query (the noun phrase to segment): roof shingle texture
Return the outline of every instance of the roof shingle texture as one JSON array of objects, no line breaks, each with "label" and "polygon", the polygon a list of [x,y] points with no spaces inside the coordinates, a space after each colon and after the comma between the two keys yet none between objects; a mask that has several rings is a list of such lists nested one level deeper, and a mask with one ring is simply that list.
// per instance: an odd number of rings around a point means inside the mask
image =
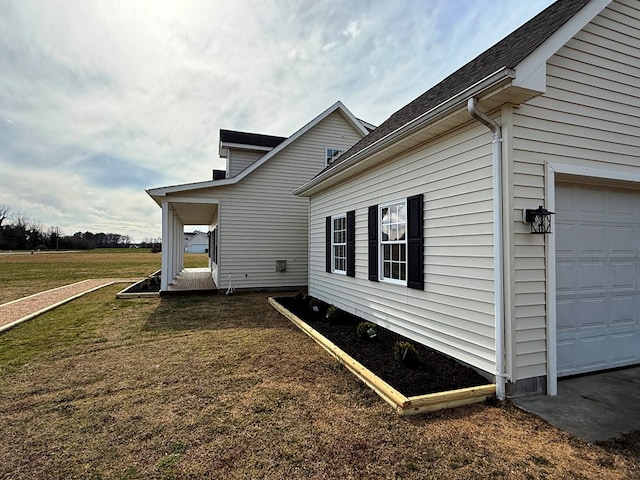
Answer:
[{"label": "roof shingle texture", "polygon": [[378,127],[348,150],[327,169],[334,167],[358,152],[449,99],[467,88],[505,67],[513,69],[587,4],[591,0],[559,0],[509,35],[411,102],[393,114]]},{"label": "roof shingle texture", "polygon": [[220,141],[226,143],[231,143],[257,146],[274,148],[287,139],[287,137],[283,137],[259,134],[221,129],[220,132]]}]

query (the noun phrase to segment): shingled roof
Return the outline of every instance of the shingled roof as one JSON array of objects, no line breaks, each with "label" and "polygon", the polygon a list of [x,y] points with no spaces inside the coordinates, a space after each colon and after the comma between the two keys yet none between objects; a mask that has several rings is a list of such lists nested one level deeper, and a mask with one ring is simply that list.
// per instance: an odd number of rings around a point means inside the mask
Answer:
[{"label": "shingled roof", "polygon": [[462,91],[503,68],[514,68],[583,8],[591,0],[559,0],[486,51],[447,77],[439,83],[392,115],[378,127],[342,155],[325,170],[330,170],[360,151],[437,106]]},{"label": "shingled roof", "polygon": [[220,129],[220,141],[224,143],[229,143],[265,147],[274,148],[287,139],[287,137],[283,137],[244,132]]}]

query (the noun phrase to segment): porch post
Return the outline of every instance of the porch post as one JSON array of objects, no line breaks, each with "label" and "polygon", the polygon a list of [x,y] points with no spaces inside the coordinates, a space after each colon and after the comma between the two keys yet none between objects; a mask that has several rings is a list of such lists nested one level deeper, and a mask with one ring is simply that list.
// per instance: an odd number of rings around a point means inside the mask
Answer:
[{"label": "porch post", "polygon": [[165,291],[168,289],[169,269],[169,259],[171,247],[170,238],[170,211],[170,204],[166,201],[162,201],[162,232],[161,275],[161,291]]}]

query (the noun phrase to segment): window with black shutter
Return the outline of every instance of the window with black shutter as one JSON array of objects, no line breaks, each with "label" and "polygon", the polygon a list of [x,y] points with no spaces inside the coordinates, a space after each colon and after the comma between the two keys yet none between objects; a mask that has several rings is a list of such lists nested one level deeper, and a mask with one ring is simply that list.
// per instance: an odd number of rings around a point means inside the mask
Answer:
[{"label": "window with black shutter", "polygon": [[368,213],[368,276],[370,281],[378,281],[378,205],[369,206]]},{"label": "window with black shutter", "polygon": [[424,248],[423,225],[423,196],[422,194],[407,198],[407,207],[408,213],[407,217],[408,227],[408,236],[407,240],[408,252],[408,270],[407,287],[424,290],[424,261],[423,254]]},{"label": "window with black shutter", "polygon": [[355,211],[349,211],[346,215],[346,276],[355,277]]}]

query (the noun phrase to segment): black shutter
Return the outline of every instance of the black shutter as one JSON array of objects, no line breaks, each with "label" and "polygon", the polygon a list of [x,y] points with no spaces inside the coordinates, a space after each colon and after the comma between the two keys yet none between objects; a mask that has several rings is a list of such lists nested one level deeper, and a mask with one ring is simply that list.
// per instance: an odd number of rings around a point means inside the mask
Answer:
[{"label": "black shutter", "polygon": [[378,205],[369,206],[368,215],[368,256],[369,280],[374,281],[378,281]]},{"label": "black shutter", "polygon": [[326,219],[325,245],[326,253],[325,251],[326,272],[331,273],[332,269],[332,254],[331,250],[332,246],[332,220],[329,215]]},{"label": "black shutter", "polygon": [[407,218],[408,222],[408,253],[407,257],[408,263],[408,276],[407,287],[424,290],[424,264],[423,253],[424,249],[423,230],[423,195],[417,195],[408,198],[407,201],[408,214]]},{"label": "black shutter", "polygon": [[355,277],[355,211],[348,211],[346,215],[346,276]]}]

